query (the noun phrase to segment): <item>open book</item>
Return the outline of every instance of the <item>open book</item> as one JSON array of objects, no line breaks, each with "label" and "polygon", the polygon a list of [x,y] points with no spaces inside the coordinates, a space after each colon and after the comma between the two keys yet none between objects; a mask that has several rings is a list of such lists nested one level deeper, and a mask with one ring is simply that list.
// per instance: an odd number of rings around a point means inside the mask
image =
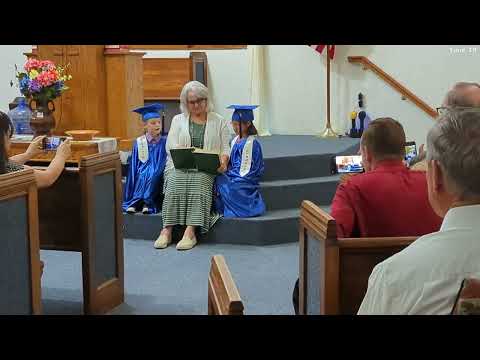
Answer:
[{"label": "open book", "polygon": [[220,158],[219,153],[209,151],[192,147],[184,148],[170,149],[172,160],[176,169],[195,169],[212,174],[217,175],[217,170],[220,166]]}]

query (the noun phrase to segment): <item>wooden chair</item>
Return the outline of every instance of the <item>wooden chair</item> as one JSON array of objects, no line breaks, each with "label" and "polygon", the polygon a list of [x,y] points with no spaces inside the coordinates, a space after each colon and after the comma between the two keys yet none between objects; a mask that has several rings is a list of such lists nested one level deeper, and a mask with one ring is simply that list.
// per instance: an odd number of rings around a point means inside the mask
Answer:
[{"label": "wooden chair", "polygon": [[337,239],[335,220],[328,214],[310,201],[302,201],[299,230],[300,252],[299,310],[302,315],[343,314],[356,314],[366,293],[369,277],[374,267],[379,263],[410,245],[417,237],[352,238],[345,238]]},{"label": "wooden chair", "polygon": [[223,256],[219,255],[212,256],[210,271],[208,281],[208,315],[243,315],[244,307],[237,288],[233,279]]},{"label": "wooden chair", "polygon": [[0,175],[0,227],[1,231],[0,242],[0,314],[11,314],[24,315],[41,313],[41,292],[40,275],[41,271],[39,237],[38,202],[37,186],[35,180],[34,173],[31,169]]}]

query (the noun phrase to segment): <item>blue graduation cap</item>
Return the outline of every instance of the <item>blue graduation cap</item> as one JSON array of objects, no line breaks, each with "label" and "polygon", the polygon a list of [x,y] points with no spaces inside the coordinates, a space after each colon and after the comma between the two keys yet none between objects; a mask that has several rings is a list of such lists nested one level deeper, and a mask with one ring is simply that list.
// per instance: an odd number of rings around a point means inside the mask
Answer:
[{"label": "blue graduation cap", "polygon": [[253,121],[254,119],[253,110],[259,107],[257,106],[259,105],[231,105],[226,109],[234,109],[234,112],[232,116],[232,121]]},{"label": "blue graduation cap", "polygon": [[149,120],[150,119],[156,118],[160,118],[163,116],[159,113],[166,107],[162,104],[158,103],[154,103],[152,104],[134,109],[133,112],[140,113],[138,114],[142,115],[142,120],[145,122]]}]

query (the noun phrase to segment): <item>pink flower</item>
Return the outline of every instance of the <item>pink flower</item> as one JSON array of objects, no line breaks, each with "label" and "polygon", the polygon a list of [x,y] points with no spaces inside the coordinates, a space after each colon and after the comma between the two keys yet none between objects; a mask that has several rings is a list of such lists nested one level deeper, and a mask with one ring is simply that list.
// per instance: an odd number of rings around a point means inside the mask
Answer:
[{"label": "pink flower", "polygon": [[24,67],[24,69],[28,72],[30,72],[31,69],[38,69],[40,66],[40,61],[36,59],[29,59],[26,63]]},{"label": "pink flower", "polygon": [[43,60],[45,61],[40,61],[40,67],[47,70],[55,70],[56,66],[55,65],[52,61],[48,60]]},{"label": "pink flower", "polygon": [[42,87],[46,87],[52,85],[54,82],[54,75],[48,72],[42,72],[35,78]]}]

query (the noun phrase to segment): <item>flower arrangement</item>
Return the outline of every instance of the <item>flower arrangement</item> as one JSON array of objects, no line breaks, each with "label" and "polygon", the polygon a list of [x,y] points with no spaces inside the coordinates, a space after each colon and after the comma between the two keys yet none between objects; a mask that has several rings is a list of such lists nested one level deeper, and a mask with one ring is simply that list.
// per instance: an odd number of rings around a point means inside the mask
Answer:
[{"label": "flower arrangement", "polygon": [[25,96],[28,99],[33,99],[36,101],[45,102],[53,100],[61,95],[65,91],[69,89],[65,84],[65,82],[72,79],[72,76],[66,74],[66,67],[56,66],[52,61],[48,60],[41,61],[36,59],[29,59],[24,66],[24,72],[19,72],[15,64],[16,76],[21,94]]}]

